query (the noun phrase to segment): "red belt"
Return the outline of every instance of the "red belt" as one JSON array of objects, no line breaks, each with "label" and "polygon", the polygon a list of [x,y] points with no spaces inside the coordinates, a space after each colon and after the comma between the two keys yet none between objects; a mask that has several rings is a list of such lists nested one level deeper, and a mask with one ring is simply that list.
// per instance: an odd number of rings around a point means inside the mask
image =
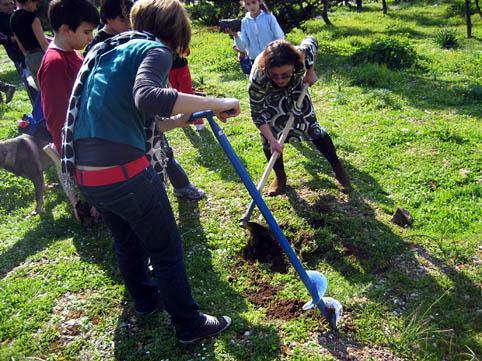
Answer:
[{"label": "red belt", "polygon": [[99,170],[84,170],[76,169],[75,174],[76,180],[78,185],[87,186],[101,186],[113,184],[127,180],[137,175],[149,166],[149,162],[145,155],[135,160],[120,166]]}]

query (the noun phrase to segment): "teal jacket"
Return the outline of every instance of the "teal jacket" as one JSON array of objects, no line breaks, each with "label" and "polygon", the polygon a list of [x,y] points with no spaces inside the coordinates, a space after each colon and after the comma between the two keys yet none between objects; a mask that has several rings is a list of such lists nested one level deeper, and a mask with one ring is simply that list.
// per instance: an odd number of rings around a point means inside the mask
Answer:
[{"label": "teal jacket", "polygon": [[[145,143],[146,137],[144,128],[146,120],[149,116],[138,110],[134,102],[133,89],[137,71],[142,61],[150,50],[154,48],[167,47],[161,43],[142,39],[135,39],[116,47],[97,58],[94,66],[88,77],[84,86],[74,133],[74,141],[85,138],[98,138],[117,143],[130,145],[145,152]],[[165,81],[167,84],[167,74]]]}]

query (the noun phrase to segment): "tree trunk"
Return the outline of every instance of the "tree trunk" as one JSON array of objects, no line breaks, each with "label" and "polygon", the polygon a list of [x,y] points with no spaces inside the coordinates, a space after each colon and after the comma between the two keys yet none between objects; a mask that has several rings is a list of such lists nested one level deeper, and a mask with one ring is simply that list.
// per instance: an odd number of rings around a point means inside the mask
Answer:
[{"label": "tree trunk", "polygon": [[475,0],[475,4],[477,12],[478,12],[480,17],[482,18],[482,12],[479,4],[479,0]]},{"label": "tree trunk", "polygon": [[382,10],[383,14],[387,14],[388,9],[387,6],[386,0],[382,0]]},{"label": "tree trunk", "polygon": [[331,22],[328,17],[328,4],[329,0],[323,0],[323,7],[321,16],[324,21],[326,25],[332,26],[333,25]]},{"label": "tree trunk", "polygon": [[362,0],[356,0],[356,7],[357,11],[361,11],[362,9]]},{"label": "tree trunk", "polygon": [[472,37],[472,27],[470,9],[470,0],[465,0],[465,15],[467,31],[467,37],[470,38]]}]

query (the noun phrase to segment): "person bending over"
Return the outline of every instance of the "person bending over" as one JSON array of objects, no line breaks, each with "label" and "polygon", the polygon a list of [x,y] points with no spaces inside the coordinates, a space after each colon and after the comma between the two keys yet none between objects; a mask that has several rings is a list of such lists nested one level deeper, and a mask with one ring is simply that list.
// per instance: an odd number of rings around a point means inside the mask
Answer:
[{"label": "person bending over", "polygon": [[304,139],[310,140],[329,162],[344,192],[348,192],[351,186],[349,177],[337,155],[332,139],[327,132],[317,121],[311,98],[307,92],[300,110],[295,107],[298,98],[306,81],[310,85],[317,81],[314,65],[317,43],[313,37],[304,38],[298,49],[286,40],[278,40],[271,42],[261,54],[255,60],[249,81],[248,91],[252,120],[260,132],[264,154],[268,160],[274,151],[281,153],[274,166],[276,176],[268,190],[270,196],[274,196],[284,192],[287,179],[284,167],[282,154],[283,148],[278,140],[292,111],[295,116],[293,126],[288,135],[287,141],[300,141]]}]

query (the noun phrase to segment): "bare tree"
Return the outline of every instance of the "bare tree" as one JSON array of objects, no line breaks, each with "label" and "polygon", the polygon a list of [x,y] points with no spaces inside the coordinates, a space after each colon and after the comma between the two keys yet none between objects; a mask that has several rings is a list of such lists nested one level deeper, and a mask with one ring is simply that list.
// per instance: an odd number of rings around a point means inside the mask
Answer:
[{"label": "bare tree", "polygon": [[332,26],[333,25],[329,19],[328,16],[329,0],[323,0],[323,5],[322,12],[321,16],[324,21],[326,25]]},{"label": "bare tree", "polygon": [[479,4],[479,0],[475,0],[475,3],[476,9],[480,17],[482,18],[482,12]]},{"label": "bare tree", "polygon": [[472,37],[472,28],[471,17],[470,0],[465,0],[465,14],[467,33],[467,37],[470,38]]}]

